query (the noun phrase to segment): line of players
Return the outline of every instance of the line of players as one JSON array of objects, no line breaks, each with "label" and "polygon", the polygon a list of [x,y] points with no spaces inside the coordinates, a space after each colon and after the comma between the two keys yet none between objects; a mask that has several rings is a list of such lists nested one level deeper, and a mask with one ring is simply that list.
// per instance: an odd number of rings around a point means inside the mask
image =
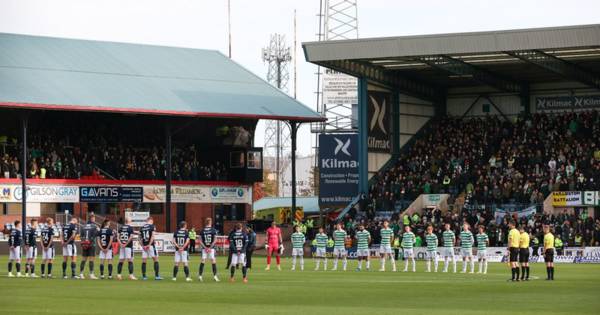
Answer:
[{"label": "line of players", "polygon": [[[462,273],[466,273],[468,264],[470,264],[470,273],[475,273],[475,262],[473,254],[473,248],[476,243],[479,268],[477,273],[486,274],[488,269],[487,250],[489,239],[484,226],[478,226],[478,232],[475,236],[470,230],[470,225],[466,222],[457,238],[450,225],[445,223],[442,235],[442,247],[440,253],[444,260],[443,272],[448,272],[449,263],[452,262],[453,272],[457,273],[457,264],[454,252],[454,247],[460,244],[460,255],[462,259]],[[529,235],[522,226],[517,230],[514,223],[510,223],[509,244],[509,259],[513,272],[512,281],[529,281],[529,253],[530,240]],[[386,259],[391,263],[392,271],[396,272],[396,264],[391,246],[394,241],[394,233],[386,219],[380,232],[381,239],[379,252],[380,256],[380,271],[385,271]],[[347,270],[347,259],[346,242],[348,235],[339,222],[333,234],[333,270],[337,270],[339,261],[341,258],[343,271]],[[367,270],[370,270],[370,252],[371,234],[361,224],[355,236],[357,249],[358,266],[357,271],[361,271],[364,263]],[[438,253],[439,240],[430,224],[426,230],[425,240],[426,244],[426,271],[430,273],[433,262],[434,272],[438,271],[439,258]],[[405,261],[403,272],[407,272],[412,263],[412,271],[416,272],[414,249],[416,237],[409,226],[405,226],[400,241]],[[554,280],[554,266],[553,262],[554,250],[554,239],[549,226],[544,226],[544,254],[547,268],[548,280]],[[321,262],[326,271],[328,261],[326,253],[327,244],[329,239],[321,227],[313,242],[316,248],[315,256],[316,260],[315,270],[319,270]],[[303,250],[306,239],[297,226],[292,236],[292,270],[296,269],[297,257],[300,261],[300,269],[304,270]],[[519,263],[521,267],[521,278],[519,278]]]},{"label": "line of players", "polygon": [[[76,274],[77,260],[77,248],[75,244],[75,239],[78,234],[78,218],[74,218],[62,229],[61,242],[63,256],[62,273],[64,279],[68,279],[67,272],[67,265],[70,260],[71,278],[76,279],[85,279],[84,270],[87,261],[90,279],[98,279],[95,275],[95,265],[96,245],[99,249],[100,271],[100,279],[105,279],[105,265],[107,270],[107,278],[112,280],[113,272],[113,243],[117,243],[119,248],[119,254],[116,279],[122,280],[123,265],[127,262],[129,280],[137,280],[134,274],[134,263],[133,241],[135,233],[130,219],[126,219],[124,224],[116,231],[110,228],[110,221],[104,220],[99,230],[95,222],[95,217],[92,213],[88,222],[82,227],[80,237],[81,241],[82,257],[79,269],[79,275]],[[26,229],[24,238],[21,232],[21,221],[15,221],[9,237],[9,252],[8,277],[15,277],[12,271],[14,262],[16,269],[16,277],[21,277],[21,244],[25,245],[26,253],[25,277],[37,278],[35,271],[35,263],[38,248],[37,239],[38,221],[32,218],[30,225]],[[155,280],[162,280],[159,270],[158,250],[156,251],[153,219],[149,217],[146,223],[139,231],[140,244],[142,248],[142,279],[147,280],[147,262],[150,258],[153,262]],[[200,232],[201,261],[199,269],[198,280],[203,281],[204,266],[207,260],[211,262],[214,281],[219,282],[216,263],[215,248],[217,231],[212,227],[212,219],[206,218],[205,226]],[[190,242],[186,221],[181,221],[173,237],[176,250],[174,256],[173,281],[176,281],[179,270],[182,266],[187,282],[192,281],[190,276],[188,250]],[[245,265],[245,255],[249,239],[239,223],[235,228],[229,235],[231,255],[230,274],[233,283],[236,267],[242,266],[243,282],[247,282],[247,269]],[[52,272],[55,253],[53,238],[56,233],[52,218],[48,218],[45,225],[41,231],[41,240],[40,245],[42,252],[41,277],[52,278]]]}]

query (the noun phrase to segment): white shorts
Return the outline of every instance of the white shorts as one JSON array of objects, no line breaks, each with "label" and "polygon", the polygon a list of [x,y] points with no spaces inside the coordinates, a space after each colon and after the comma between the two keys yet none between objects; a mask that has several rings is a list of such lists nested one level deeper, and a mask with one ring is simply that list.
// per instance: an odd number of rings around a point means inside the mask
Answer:
[{"label": "white shorts", "polygon": [[486,259],[487,257],[487,251],[486,249],[482,250],[479,250],[478,248],[477,253],[477,258],[482,259]]},{"label": "white shorts", "polygon": [[201,250],[201,258],[203,261],[208,259],[209,260],[215,260],[215,249],[213,248],[205,248]]},{"label": "white shorts", "polygon": [[344,248],[334,248],[333,253],[333,255],[337,257],[338,256],[346,256],[347,252],[346,254],[346,249]]},{"label": "white shorts", "polygon": [[100,250],[99,253],[99,259],[102,260],[112,260],[113,258],[113,252],[111,247],[109,247],[105,253],[103,250]]},{"label": "white shorts", "polygon": [[315,257],[319,257],[321,258],[326,257],[326,248],[317,248],[319,247],[316,248]]},{"label": "white shorts", "polygon": [[292,251],[292,256],[302,256],[304,255],[304,251],[303,248],[293,248]]},{"label": "white shorts", "polygon": [[21,255],[20,246],[17,246],[12,249],[9,248],[9,260],[20,260]]},{"label": "white shorts", "polygon": [[368,249],[359,249],[361,250],[357,250],[357,256],[360,257],[369,257],[370,255],[370,250]]},{"label": "white shorts", "polygon": [[406,258],[411,257],[409,258],[414,258],[414,250],[412,249],[403,249],[403,257]]},{"label": "white shorts", "polygon": [[473,257],[472,249],[462,249],[461,247],[461,256],[464,257]]},{"label": "white shorts", "polygon": [[379,251],[380,255],[387,254],[392,254],[393,252],[391,246],[392,245],[381,245]]},{"label": "white shorts", "polygon": [[245,266],[246,262],[245,261],[245,254],[243,253],[238,254],[233,252],[231,262],[231,266],[235,266],[239,264],[243,266]]},{"label": "white shorts", "polygon": [[45,249],[44,248],[42,255],[42,259],[45,260],[53,260],[55,255],[55,251],[54,247],[49,247]]},{"label": "white shorts", "polygon": [[27,250],[26,259],[33,259],[37,258],[37,247],[35,246],[30,246]]},{"label": "white shorts", "polygon": [[73,257],[77,256],[77,248],[75,244],[64,244],[62,248],[62,253],[63,257]]},{"label": "white shorts", "polygon": [[446,257],[454,257],[454,248],[452,247],[443,247],[441,250],[441,256]]},{"label": "white shorts", "polygon": [[434,260],[437,256],[437,251],[429,251],[429,249],[426,253],[427,257],[426,255],[427,260]]},{"label": "white shorts", "polygon": [[133,249],[128,247],[121,247],[119,250],[119,260],[133,260],[134,256],[133,255]]},{"label": "white shorts", "polygon": [[174,257],[174,262],[177,263],[188,263],[188,251],[186,250],[182,251],[176,251]]},{"label": "white shorts", "polygon": [[142,259],[153,258],[158,257],[158,253],[156,249],[155,245],[150,245],[147,250],[144,250],[143,246],[142,249]]}]

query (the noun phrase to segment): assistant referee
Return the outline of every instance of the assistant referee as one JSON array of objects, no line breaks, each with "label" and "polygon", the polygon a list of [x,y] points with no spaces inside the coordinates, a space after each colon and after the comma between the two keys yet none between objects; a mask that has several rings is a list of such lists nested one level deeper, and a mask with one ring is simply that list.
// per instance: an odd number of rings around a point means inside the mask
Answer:
[{"label": "assistant referee", "polygon": [[515,227],[515,223],[511,221],[509,224],[508,243],[509,261],[511,266],[512,276],[511,281],[519,281],[519,270],[518,261],[520,242],[520,233]]},{"label": "assistant referee", "polygon": [[546,265],[547,275],[547,280],[554,280],[554,251],[555,253],[554,245],[555,239],[553,234],[551,233],[549,225],[544,225],[543,229],[544,235],[544,239],[543,243],[544,249],[544,257]]}]

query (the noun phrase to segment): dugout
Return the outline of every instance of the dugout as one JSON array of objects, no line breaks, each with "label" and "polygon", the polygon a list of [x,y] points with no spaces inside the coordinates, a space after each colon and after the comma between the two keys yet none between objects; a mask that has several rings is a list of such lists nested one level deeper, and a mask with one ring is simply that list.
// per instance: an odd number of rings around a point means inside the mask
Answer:
[{"label": "dugout", "polygon": [[[495,115],[510,121],[519,115],[540,112],[574,111],[600,108],[600,25],[587,25],[496,31],[339,40],[303,43],[306,61],[350,75],[358,78],[358,106],[357,115],[359,135],[359,193],[367,193],[370,179],[378,172],[385,169],[422,128],[436,117],[447,115],[462,117]],[[385,111],[381,105],[385,102],[391,104]]]},{"label": "dugout", "polygon": [[[253,145],[257,120],[264,119],[285,121],[292,131],[292,171],[295,160],[296,132],[299,124],[324,120],[321,116],[280,91],[217,51],[0,33],[0,148],[2,155],[12,153],[20,167],[0,178],[0,218],[9,221],[31,215],[43,216],[68,211],[82,218],[87,211],[122,217],[126,209],[149,212],[158,219],[157,225],[167,231],[174,230],[176,222],[184,219],[199,228],[204,217],[213,217],[224,231],[233,223],[252,219],[252,185],[262,181],[262,149]],[[60,150],[75,150],[74,156],[81,155],[82,148],[71,145],[80,134],[103,135],[102,145],[87,150],[107,150],[114,147],[153,148],[163,156],[158,167],[147,176],[117,176],[99,166],[84,175],[65,178],[30,178],[31,151],[44,146],[36,143],[54,136],[62,141],[65,134],[70,135],[71,140],[60,143]],[[200,156],[205,165],[218,165],[227,176],[176,178],[183,172],[172,157],[181,158],[176,151],[183,148]]]}]

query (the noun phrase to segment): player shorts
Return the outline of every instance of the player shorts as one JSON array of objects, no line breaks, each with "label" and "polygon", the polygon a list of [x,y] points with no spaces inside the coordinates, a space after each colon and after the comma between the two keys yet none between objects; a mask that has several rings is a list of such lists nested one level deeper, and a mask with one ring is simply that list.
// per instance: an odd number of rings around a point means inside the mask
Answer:
[{"label": "player shorts", "polygon": [[280,255],[280,249],[279,251],[280,246],[277,244],[268,244],[269,247],[268,247],[267,251],[269,256],[273,255],[271,254]]},{"label": "player shorts", "polygon": [[77,256],[77,248],[75,244],[66,244],[62,246],[62,253],[63,257],[73,257]]},{"label": "player shorts", "polygon": [[391,246],[392,245],[381,245],[379,251],[380,255],[387,254],[392,254],[393,252]]},{"label": "player shorts", "polygon": [[409,258],[414,258],[414,251],[411,247],[411,249],[403,249],[403,257],[406,258],[411,257]]},{"label": "player shorts", "polygon": [[357,250],[357,256],[360,257],[369,257],[370,255],[370,250],[368,249],[361,249]]},{"label": "player shorts", "polygon": [[239,264],[243,266],[245,266],[246,263],[245,258],[245,254],[243,253],[238,254],[233,252],[231,262],[231,266],[235,266]]},{"label": "player shorts", "polygon": [[303,248],[293,248],[292,251],[292,256],[302,256],[304,255],[304,251]]},{"label": "player shorts", "polygon": [[28,247],[26,255],[26,259],[33,259],[37,258],[37,247],[35,246],[30,246],[32,247]]},{"label": "player shorts", "polygon": [[9,259],[12,260],[20,260],[21,254],[20,246],[17,246],[12,249],[9,249]]},{"label": "player shorts", "polygon": [[174,262],[177,263],[188,263],[188,251],[186,250],[182,251],[176,251],[174,257]]},{"label": "player shorts", "polygon": [[544,254],[544,259],[546,263],[553,263],[554,261],[554,249],[550,248],[551,249],[547,249]]},{"label": "player shorts", "polygon": [[142,259],[153,258],[158,257],[158,253],[156,249],[155,245],[151,245],[147,247],[147,249],[142,248]]},{"label": "player shorts", "polygon": [[96,253],[95,246],[90,246],[90,247],[86,249],[82,249],[82,257],[95,257],[96,255]]},{"label": "player shorts", "polygon": [[473,257],[472,249],[468,248],[470,249],[462,249],[461,247],[461,256],[464,257]]},{"label": "player shorts", "polygon": [[333,253],[333,255],[337,257],[340,256],[346,256],[347,253],[345,248],[334,248]]},{"label": "player shorts", "polygon": [[133,248],[129,247],[120,247],[119,250],[119,260],[133,260],[134,256],[133,255]]},{"label": "player shorts", "polygon": [[112,260],[113,258],[113,253],[112,248],[109,247],[107,251],[105,252],[102,250],[99,251],[99,259],[102,260]]},{"label": "player shorts", "polygon": [[529,253],[529,248],[520,248],[519,251],[519,262],[522,263],[528,263],[529,261],[530,251]]},{"label": "player shorts", "polygon": [[426,253],[427,256],[425,257],[429,260],[432,260],[436,258],[437,256],[437,252],[435,251],[429,251],[429,249]]},{"label": "player shorts", "polygon": [[326,257],[326,248],[317,248],[319,247],[316,248],[315,257],[322,257],[320,258]]},{"label": "player shorts", "polygon": [[452,247],[443,247],[441,250],[441,256],[446,257],[454,257],[454,248]]},{"label": "player shorts", "polygon": [[44,260],[53,260],[55,255],[55,249],[52,247],[48,247],[50,248],[43,249],[42,258]]},{"label": "player shorts", "polygon": [[201,258],[203,261],[208,259],[209,260],[215,260],[215,249],[213,248],[204,248],[203,250],[202,248]]},{"label": "player shorts", "polygon": [[477,258],[480,259],[487,259],[487,249],[478,249],[477,252]]},{"label": "player shorts", "polygon": [[510,247],[509,250],[509,262],[518,262],[519,250],[519,248],[514,247]]}]

